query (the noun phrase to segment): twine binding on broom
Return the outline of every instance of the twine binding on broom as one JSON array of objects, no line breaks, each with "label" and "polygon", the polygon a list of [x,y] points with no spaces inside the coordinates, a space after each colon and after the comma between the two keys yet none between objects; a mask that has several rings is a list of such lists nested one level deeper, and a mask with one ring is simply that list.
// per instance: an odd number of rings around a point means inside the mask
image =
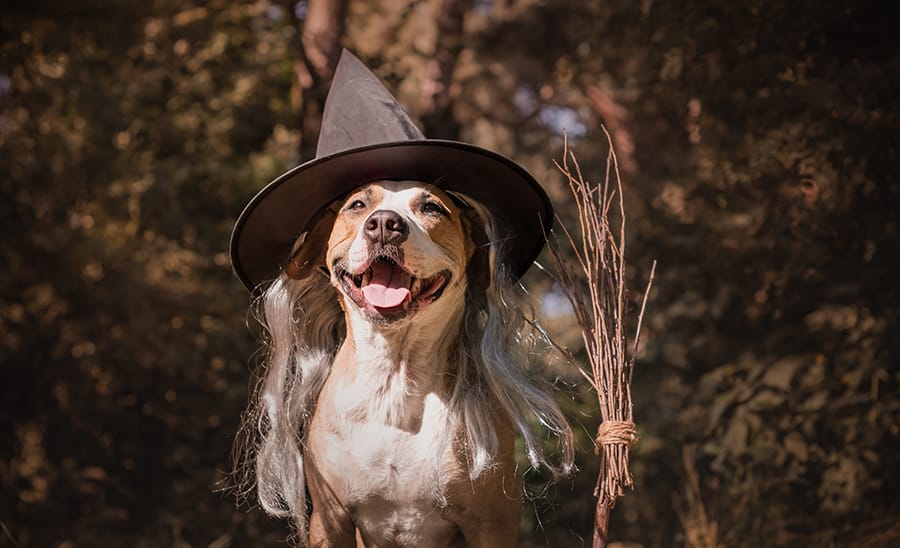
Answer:
[{"label": "twine binding on broom", "polygon": [[624,445],[631,449],[639,440],[638,434],[635,423],[628,421],[609,420],[601,423],[598,429],[597,435],[595,439],[595,454],[599,454],[600,447],[607,445]]}]

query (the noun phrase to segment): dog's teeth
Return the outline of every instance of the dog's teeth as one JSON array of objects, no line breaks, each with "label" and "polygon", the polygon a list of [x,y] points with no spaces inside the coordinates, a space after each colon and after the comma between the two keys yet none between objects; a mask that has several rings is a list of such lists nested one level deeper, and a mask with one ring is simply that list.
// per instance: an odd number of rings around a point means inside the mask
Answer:
[{"label": "dog's teeth", "polygon": [[414,295],[418,293],[420,289],[421,285],[421,280],[418,278],[413,278],[409,289],[412,294]]},{"label": "dog's teeth", "polygon": [[361,281],[361,285],[368,285],[371,280],[372,274],[372,273],[371,269],[367,269],[360,277]]}]

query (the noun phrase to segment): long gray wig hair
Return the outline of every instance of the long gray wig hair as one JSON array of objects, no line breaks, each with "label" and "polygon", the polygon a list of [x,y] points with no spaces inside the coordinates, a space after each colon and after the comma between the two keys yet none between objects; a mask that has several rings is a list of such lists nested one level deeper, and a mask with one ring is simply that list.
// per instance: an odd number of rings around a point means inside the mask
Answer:
[{"label": "long gray wig hair", "polygon": [[[235,476],[239,498],[249,496],[255,483],[260,506],[271,515],[289,518],[301,541],[305,538],[307,511],[303,456],[305,430],[312,417],[317,397],[330,371],[331,363],[345,336],[344,316],[339,304],[339,295],[328,278],[317,272],[298,280],[283,274],[268,286],[255,303],[255,315],[264,329],[264,357],[255,391],[244,416],[235,447]],[[489,281],[486,288],[470,286],[467,290],[465,313],[455,355],[457,375],[449,404],[450,431],[460,429],[465,435],[470,477],[474,479],[491,467],[500,444],[490,414],[497,406],[505,412],[522,437],[529,462],[534,468],[545,467],[556,477],[571,473],[574,456],[572,432],[562,412],[532,368],[550,348],[539,338],[519,304],[524,291],[520,284],[506,271],[502,258],[503,242],[497,240],[493,218],[482,205],[467,197],[461,198],[481,221],[488,244]],[[556,441],[556,456],[551,459],[543,449],[548,435]]]}]

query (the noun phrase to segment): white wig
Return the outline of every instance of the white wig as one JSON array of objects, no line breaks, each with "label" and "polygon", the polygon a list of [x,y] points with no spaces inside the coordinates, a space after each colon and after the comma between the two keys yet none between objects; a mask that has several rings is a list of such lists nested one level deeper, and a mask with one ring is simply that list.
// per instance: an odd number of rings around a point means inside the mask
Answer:
[{"label": "white wig", "polygon": [[[236,445],[235,468],[240,496],[247,496],[255,483],[260,505],[271,515],[290,518],[302,542],[306,535],[307,508],[303,461],[304,438],[318,396],[345,335],[344,317],[338,301],[339,295],[326,276],[316,272],[298,280],[282,274],[260,296],[256,304],[257,316],[265,331],[265,355],[255,392],[245,413]],[[529,460],[534,468],[545,467],[557,477],[572,471],[574,455],[572,432],[565,418],[541,379],[535,377],[532,367],[548,349],[548,345],[539,343],[519,304],[523,289],[506,270],[502,260],[502,242],[497,241],[493,218],[482,205],[467,197],[462,199],[477,213],[488,241],[489,287],[468,286],[466,308],[456,351],[451,353],[457,373],[448,408],[451,429],[464,431],[470,478],[476,478],[492,466],[500,445],[491,412],[499,406],[522,436]],[[557,440],[558,462],[552,462],[545,453],[542,429]]]}]

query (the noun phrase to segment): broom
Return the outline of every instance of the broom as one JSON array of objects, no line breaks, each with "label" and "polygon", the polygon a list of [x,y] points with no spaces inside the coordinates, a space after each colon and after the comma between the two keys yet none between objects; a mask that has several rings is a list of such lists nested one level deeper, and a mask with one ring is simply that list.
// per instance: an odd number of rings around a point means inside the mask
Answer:
[{"label": "broom", "polygon": [[[557,217],[562,236],[547,237],[550,256],[560,287],[571,304],[582,333],[582,337],[590,366],[590,372],[577,368],[597,394],[602,419],[594,443],[595,453],[601,457],[600,469],[594,493],[596,501],[593,535],[593,548],[606,547],[609,514],[619,496],[624,495],[624,487],[634,488],[628,465],[630,448],[639,440],[632,414],[631,381],[642,321],[656,266],[654,260],[643,297],[630,356],[626,350],[627,343],[624,331],[624,321],[628,311],[626,306],[625,215],[623,193],[617,160],[609,133],[602,127],[609,145],[605,177],[601,185],[592,186],[584,180],[576,158],[565,141],[562,163],[553,162],[566,178],[578,212],[580,242]],[[618,208],[618,227],[611,227],[609,214],[612,207]],[[563,247],[569,247],[574,261],[564,260]]]}]

